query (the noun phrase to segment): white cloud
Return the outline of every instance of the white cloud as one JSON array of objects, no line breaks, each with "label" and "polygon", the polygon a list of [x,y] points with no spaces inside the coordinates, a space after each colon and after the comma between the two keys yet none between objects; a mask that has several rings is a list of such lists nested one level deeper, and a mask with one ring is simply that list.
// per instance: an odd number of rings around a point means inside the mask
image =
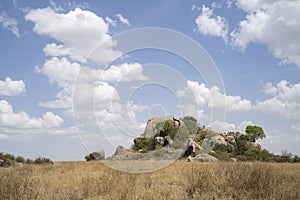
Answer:
[{"label": "white cloud", "polygon": [[288,151],[299,155],[299,144],[300,140],[299,133],[297,132],[292,131],[286,132],[288,130],[283,130],[271,129],[269,130],[265,130],[266,134],[266,138],[265,138],[259,142],[262,146],[262,147],[267,149],[277,154],[281,154],[282,149],[283,150],[288,150]]},{"label": "white cloud", "polygon": [[211,7],[214,8],[222,8],[221,4],[217,3],[214,1],[215,2],[211,3]]},{"label": "white cloud", "polygon": [[265,7],[269,5],[267,4],[271,4],[276,1],[272,0],[254,0],[250,1],[246,0],[236,0],[236,5],[238,8],[243,9],[243,10],[248,12],[255,11],[258,9],[262,8],[266,8]]},{"label": "white cloud", "polygon": [[195,10],[196,9],[197,9],[196,5],[194,4],[193,3],[191,10],[191,12]]},{"label": "white cloud", "polygon": [[115,81],[123,81],[142,80],[148,80],[149,78],[144,75],[143,74],[143,68],[141,64],[139,63],[122,63],[124,64],[117,65],[113,65],[107,70],[103,71],[103,72],[101,75],[101,80],[104,81],[110,82]]},{"label": "white cloud", "polygon": [[249,125],[253,125],[253,122],[249,121],[243,121],[239,124],[231,123],[224,121],[214,120],[209,126],[214,130],[218,132],[237,132],[244,133],[247,126]]},{"label": "white cloud", "polygon": [[15,36],[20,37],[20,35],[18,27],[17,28],[18,24],[17,21],[13,18],[9,17],[5,11],[2,11],[0,15],[0,26],[3,28],[5,28],[11,31]]},{"label": "white cloud", "polygon": [[225,0],[225,3],[227,8],[231,8],[234,3],[234,0]]},{"label": "white cloud", "polygon": [[39,106],[43,107],[52,108],[57,108],[70,109],[72,105],[72,93],[68,89],[64,88],[62,90],[57,93],[56,98],[57,99],[45,102],[39,102]]},{"label": "white cloud", "polygon": [[181,97],[188,95],[190,95],[187,93],[194,94],[195,96],[196,102],[200,105],[206,105],[209,100],[210,100],[211,96],[210,90],[208,89],[204,83],[199,83],[195,81],[187,81],[187,87],[183,90],[178,91],[178,95]]},{"label": "white cloud", "polygon": [[267,25],[270,24],[270,16],[266,13],[263,11],[259,11],[255,13],[251,13],[247,15],[245,20],[241,21],[239,25],[239,29],[235,29],[231,34],[233,41],[233,45],[239,47],[243,50],[245,50],[245,49],[250,42],[255,42],[259,41],[264,37],[265,31]]},{"label": "white cloud", "polygon": [[35,72],[37,73],[41,73],[45,75],[49,78],[50,83],[54,83],[55,82],[61,87],[66,87],[72,85],[73,85],[74,82],[80,69],[80,64],[76,62],[71,63],[67,58],[63,57],[64,58],[59,58],[53,57],[45,62],[42,68],[36,67],[35,68]]},{"label": "white cloud", "polygon": [[131,26],[131,25],[128,19],[127,19],[121,14],[119,13],[115,16],[117,16],[121,23],[128,25],[126,26]]},{"label": "white cloud", "polygon": [[5,81],[1,81],[0,79],[0,95],[13,96],[15,96],[23,94],[26,92],[25,84],[24,84],[23,80],[16,81],[12,81],[11,78],[7,77],[6,77]]},{"label": "white cloud", "polygon": [[249,43],[258,43],[265,44],[275,56],[281,60],[283,64],[294,63],[300,67],[300,38],[298,37],[300,34],[300,14],[299,10],[300,4],[300,0],[279,0],[275,1],[265,0],[248,1],[240,0],[235,4],[247,12],[246,19],[241,21],[238,28],[231,32],[232,41],[233,45],[242,49],[245,50]]},{"label": "white cloud", "polygon": [[212,98],[209,104],[210,107],[219,108],[223,109],[225,105],[226,111],[247,111],[252,109],[253,108],[251,103],[250,101],[246,99],[242,99],[242,97],[240,96],[236,96],[226,95],[221,93],[219,88],[215,86],[210,89]]},{"label": "white cloud", "polygon": [[210,89],[206,87],[207,86],[203,83],[199,83],[194,81],[187,81],[187,87],[183,90],[178,91],[178,94],[180,97],[187,96],[190,98],[195,98],[195,100],[200,107],[205,107],[205,106],[210,108],[225,109],[225,107],[227,111],[239,111],[243,110],[247,111],[252,109],[252,105],[250,101],[246,99],[242,99],[240,96],[236,96],[226,95],[221,93],[218,87],[214,86]]},{"label": "white cloud", "polygon": [[57,128],[61,127],[64,122],[62,118],[57,115],[56,115],[51,112],[47,112],[40,118],[33,118],[29,116],[26,112],[22,111],[17,113],[13,111],[13,107],[6,101],[4,100],[0,100],[0,124],[1,126],[0,131],[3,133],[13,133],[14,131],[21,130],[27,130],[29,131],[35,129],[48,129]]},{"label": "white cloud", "polygon": [[60,12],[65,11],[61,6],[54,1],[53,0],[49,0],[49,2],[51,6],[54,10],[56,12]]},{"label": "white cloud", "polygon": [[216,120],[214,121],[209,125],[212,129],[213,130],[219,132],[226,132],[235,131],[236,127],[235,124],[226,122],[218,121],[220,120]]},{"label": "white cloud", "polygon": [[110,18],[111,17],[106,16],[105,19],[105,21],[111,25],[111,26],[116,27],[116,23],[117,21]]},{"label": "white cloud", "polygon": [[[57,83],[61,90],[56,96],[56,100],[53,100],[45,102],[40,102],[39,105],[44,107],[53,108],[62,108],[66,109],[71,108],[72,104],[73,87],[77,78],[78,73],[80,72],[80,82],[83,83],[78,83],[78,87],[82,87],[80,90],[88,96],[82,95],[83,102],[90,98],[94,97],[87,94],[96,94],[103,98],[107,88],[108,89],[111,87],[103,88],[102,89],[103,85],[108,86],[108,82],[125,82],[137,80],[149,80],[143,73],[143,66],[139,63],[123,63],[119,65],[113,65],[106,70],[89,68],[90,67],[82,67],[79,63],[75,62],[70,62],[66,57],[58,58],[54,57],[46,61],[42,67],[36,67],[35,70],[36,73],[40,73],[46,75],[49,79],[50,83]],[[103,90],[99,91],[92,91],[99,87]],[[94,86],[98,84],[97,88]]]},{"label": "white cloud", "polygon": [[45,54],[45,55],[50,56],[66,56],[71,54],[71,52],[72,48],[65,48],[63,44],[58,45],[54,43],[49,43],[51,44],[47,44],[44,48],[43,50]]},{"label": "white cloud", "polygon": [[88,9],[89,8],[89,4],[86,2],[81,2],[79,3],[75,1],[69,1],[68,3],[68,7],[72,9],[79,8],[84,9]]},{"label": "white cloud", "polygon": [[300,83],[295,84],[291,84],[286,81],[287,80],[282,80],[275,86],[274,87],[271,83],[267,83],[264,90],[265,93],[271,95],[271,98],[264,101],[261,101],[257,103],[256,108],[262,111],[264,111],[276,114],[283,117],[287,119],[294,119],[299,120],[300,118]]},{"label": "white cloud", "polygon": [[110,35],[108,34],[109,26],[103,19],[95,14],[95,13],[78,8],[65,14],[61,13],[57,13],[51,8],[47,7],[42,9],[32,9],[25,15],[25,19],[34,22],[34,26],[33,30],[38,34],[48,36],[55,39],[62,44],[58,44],[52,43],[47,45],[44,49],[45,54],[51,56],[69,56],[76,61],[85,62],[87,57],[90,52],[102,42],[107,41],[104,53],[97,61],[103,64],[107,62],[113,57],[120,55],[120,52],[113,50],[114,43],[111,39]]},{"label": "white cloud", "polygon": [[222,37],[224,41],[227,41],[228,28],[228,24],[226,19],[223,17],[216,15],[214,15],[213,10],[203,5],[201,14],[197,17],[195,21],[197,25],[198,31],[204,35],[206,35],[216,37]]},{"label": "white cloud", "polygon": [[134,112],[142,112],[146,110],[147,108],[148,110],[148,106],[146,105],[133,104],[135,103],[131,101],[127,104],[128,110],[130,110]]}]

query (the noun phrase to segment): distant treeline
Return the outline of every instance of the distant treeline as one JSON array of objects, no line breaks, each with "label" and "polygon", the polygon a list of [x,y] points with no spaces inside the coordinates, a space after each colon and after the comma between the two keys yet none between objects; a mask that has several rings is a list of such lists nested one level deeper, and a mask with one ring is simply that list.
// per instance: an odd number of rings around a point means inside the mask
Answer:
[{"label": "distant treeline", "polygon": [[53,163],[49,158],[39,157],[33,160],[28,158],[27,159],[21,156],[15,156],[11,154],[3,152],[0,152],[0,167],[8,167],[17,165],[18,163],[23,164],[53,164]]}]

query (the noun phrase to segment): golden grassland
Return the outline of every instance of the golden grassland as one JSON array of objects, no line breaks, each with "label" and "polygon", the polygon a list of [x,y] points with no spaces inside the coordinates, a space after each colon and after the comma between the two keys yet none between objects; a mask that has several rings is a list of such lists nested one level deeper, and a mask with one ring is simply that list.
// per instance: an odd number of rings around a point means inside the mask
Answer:
[{"label": "golden grassland", "polygon": [[282,164],[260,163],[256,162],[250,163],[242,163],[238,162],[234,163],[195,163],[177,162],[161,170],[149,173],[133,174],[117,171],[107,167],[98,162],[58,162],[53,165],[46,165],[42,166],[32,165],[25,166],[18,168],[0,168],[0,200],[11,199],[94,199],[181,199],[282,199],[300,199],[300,164]]}]

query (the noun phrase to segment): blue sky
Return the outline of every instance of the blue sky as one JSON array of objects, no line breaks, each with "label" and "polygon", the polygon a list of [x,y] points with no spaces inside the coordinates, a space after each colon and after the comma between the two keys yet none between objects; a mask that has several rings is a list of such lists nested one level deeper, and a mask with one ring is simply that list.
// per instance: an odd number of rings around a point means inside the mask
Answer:
[{"label": "blue sky", "polygon": [[[142,133],[148,118],[160,115],[194,115],[200,123],[221,131],[243,131],[248,124],[263,126],[267,136],[261,143],[262,147],[279,154],[284,150],[300,155],[300,36],[300,1],[280,0],[276,1],[266,0],[249,1],[243,0],[199,1],[170,0],[140,1],[136,0],[128,1],[35,1],[1,0],[0,5],[0,95],[0,150],[32,158],[43,156],[56,160],[81,160],[90,151],[105,149],[108,154],[112,153],[117,145],[131,146],[132,138]],[[158,49],[143,49],[127,53],[120,51],[117,36],[123,32],[146,27],[157,27],[184,34],[203,47],[212,61],[202,67],[216,67],[222,80],[222,85],[209,85],[193,66],[181,57]],[[91,56],[104,40],[103,54],[97,54],[97,61]],[[212,120],[212,109],[222,112],[226,111],[226,117],[218,116]],[[183,41],[171,41],[171,36],[160,43],[170,40],[174,46],[181,46]],[[94,61],[97,65],[92,67],[90,60]],[[199,59],[206,59],[199,54]]]}]

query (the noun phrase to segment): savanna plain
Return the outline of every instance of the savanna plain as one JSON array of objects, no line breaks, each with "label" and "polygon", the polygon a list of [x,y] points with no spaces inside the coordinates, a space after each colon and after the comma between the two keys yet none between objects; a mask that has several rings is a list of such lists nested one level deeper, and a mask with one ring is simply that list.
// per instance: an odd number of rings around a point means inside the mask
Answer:
[{"label": "savanna plain", "polygon": [[157,171],[146,173],[128,173],[115,170],[108,167],[97,161],[86,162],[82,161],[76,162],[56,162],[52,165],[27,165],[17,168],[0,168],[0,200],[12,199],[10,200],[26,199],[138,199],[144,200],[157,199],[256,199],[300,199],[300,164],[293,163],[272,163],[250,162],[229,162],[207,163],[191,163],[178,161],[167,167]]}]

